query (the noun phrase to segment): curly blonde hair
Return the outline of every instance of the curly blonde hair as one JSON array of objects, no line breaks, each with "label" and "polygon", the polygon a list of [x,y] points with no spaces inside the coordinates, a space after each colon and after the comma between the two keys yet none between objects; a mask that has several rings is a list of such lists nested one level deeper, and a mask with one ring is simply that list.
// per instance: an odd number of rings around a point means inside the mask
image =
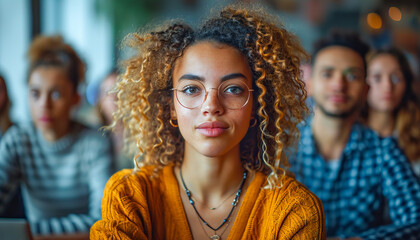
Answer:
[{"label": "curly blonde hair", "polygon": [[242,164],[246,169],[268,173],[268,188],[279,186],[289,164],[284,153],[284,149],[295,143],[300,134],[296,125],[305,118],[308,110],[305,104],[306,92],[299,67],[301,58],[307,58],[307,54],[300,45],[298,39],[281,25],[267,20],[274,18],[265,14],[260,10],[250,10],[232,7],[227,7],[221,11],[219,16],[209,19],[197,30],[181,22],[175,22],[149,33],[134,33],[127,36],[125,43],[136,51],[136,55],[122,64],[125,70],[115,87],[118,108],[114,115],[114,121],[110,128],[122,119],[125,129],[125,142],[137,151],[135,158],[136,170],[146,165],[154,165],[159,169],[171,163],[181,165],[184,151],[184,141],[179,130],[169,125],[170,110],[173,105],[172,74],[175,61],[182,56],[186,48],[200,41],[209,41],[227,45],[238,49],[247,59],[253,74],[254,102],[258,127],[250,128],[240,144]]}]

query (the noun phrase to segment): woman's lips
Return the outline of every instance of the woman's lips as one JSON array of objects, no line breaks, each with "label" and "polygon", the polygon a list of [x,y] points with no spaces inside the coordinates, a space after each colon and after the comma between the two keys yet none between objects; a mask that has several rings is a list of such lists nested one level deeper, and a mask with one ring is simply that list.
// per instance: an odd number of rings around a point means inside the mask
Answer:
[{"label": "woman's lips", "polygon": [[226,129],[220,128],[201,128],[197,129],[198,132],[207,137],[216,137],[222,135]]},{"label": "woman's lips", "polygon": [[52,118],[47,116],[43,116],[39,118],[40,123],[41,122],[43,122],[47,123],[52,121]]},{"label": "woman's lips", "polygon": [[382,100],[385,101],[393,101],[393,96],[391,95],[386,95],[382,97]]},{"label": "woman's lips", "polygon": [[228,125],[225,123],[217,121],[212,121],[214,122],[205,122],[197,126],[196,128],[198,132],[207,137],[216,137],[221,135],[228,129]]}]

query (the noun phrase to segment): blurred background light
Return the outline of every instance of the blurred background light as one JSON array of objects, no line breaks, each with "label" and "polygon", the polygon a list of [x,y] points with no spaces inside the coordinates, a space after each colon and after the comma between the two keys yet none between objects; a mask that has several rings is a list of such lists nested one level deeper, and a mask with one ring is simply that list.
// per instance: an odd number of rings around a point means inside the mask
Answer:
[{"label": "blurred background light", "polygon": [[381,29],[382,25],[382,20],[379,14],[375,13],[369,13],[367,16],[367,22],[369,26],[370,27],[374,29]]},{"label": "blurred background light", "polygon": [[389,16],[392,20],[396,21],[400,21],[402,17],[402,14],[399,8],[395,7],[390,7],[388,13],[389,11]]}]

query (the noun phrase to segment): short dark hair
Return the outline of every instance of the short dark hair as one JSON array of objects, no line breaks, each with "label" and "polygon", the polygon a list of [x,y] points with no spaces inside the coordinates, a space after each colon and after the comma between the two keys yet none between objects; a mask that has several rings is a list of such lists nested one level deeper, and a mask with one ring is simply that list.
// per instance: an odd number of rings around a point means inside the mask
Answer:
[{"label": "short dark hair", "polygon": [[[362,41],[359,34],[355,32],[351,31],[337,30],[332,30],[328,36],[324,38],[318,40],[314,45],[314,51],[312,55],[312,60],[314,60],[319,52],[324,49],[331,46],[339,46],[346,47],[354,51],[359,54],[362,58],[364,67],[366,72],[367,67],[366,60],[366,56],[370,49],[369,45]],[[313,66],[314,61],[312,61]]]}]

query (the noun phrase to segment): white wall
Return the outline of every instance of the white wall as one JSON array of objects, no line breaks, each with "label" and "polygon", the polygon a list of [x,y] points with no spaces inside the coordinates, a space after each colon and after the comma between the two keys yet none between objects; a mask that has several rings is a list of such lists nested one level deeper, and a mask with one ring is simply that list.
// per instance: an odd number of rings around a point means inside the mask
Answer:
[{"label": "white wall", "polygon": [[0,72],[4,75],[8,89],[9,95],[12,100],[11,118],[15,121],[20,121],[29,118],[27,96],[26,71],[27,67],[26,54],[26,49],[30,41],[30,9],[28,0],[0,0]]},{"label": "white wall", "polygon": [[93,0],[43,0],[41,8],[43,18],[41,20],[41,28],[44,34],[50,35],[53,34],[61,34],[67,42],[71,44],[87,64],[87,69],[86,78],[87,82],[93,81],[97,81],[107,73],[112,66],[113,48],[114,50],[111,25],[104,16],[98,16],[95,12]]}]

